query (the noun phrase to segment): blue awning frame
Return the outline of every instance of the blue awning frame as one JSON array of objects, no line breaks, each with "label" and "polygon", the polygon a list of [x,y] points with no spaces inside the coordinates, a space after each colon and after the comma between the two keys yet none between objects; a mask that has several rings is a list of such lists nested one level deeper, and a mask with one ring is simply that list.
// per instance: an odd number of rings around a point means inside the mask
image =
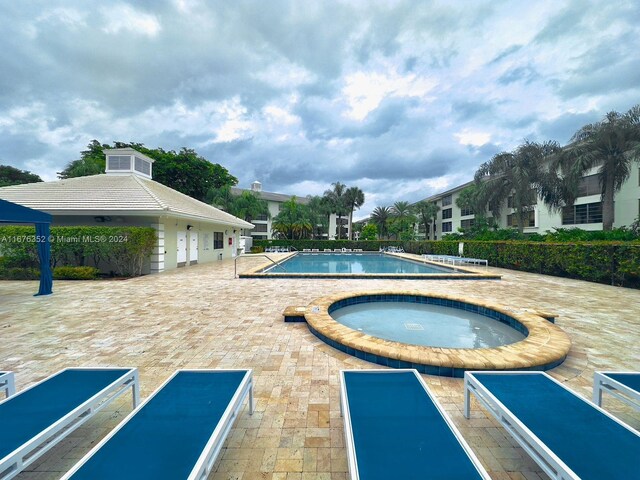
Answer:
[{"label": "blue awning frame", "polygon": [[52,221],[52,217],[50,214],[7,201],[0,199],[0,223],[6,223],[35,224],[37,249],[40,263],[40,284],[38,293],[33,296],[48,295],[52,293],[53,276],[50,264],[51,256],[50,233],[50,225]]}]

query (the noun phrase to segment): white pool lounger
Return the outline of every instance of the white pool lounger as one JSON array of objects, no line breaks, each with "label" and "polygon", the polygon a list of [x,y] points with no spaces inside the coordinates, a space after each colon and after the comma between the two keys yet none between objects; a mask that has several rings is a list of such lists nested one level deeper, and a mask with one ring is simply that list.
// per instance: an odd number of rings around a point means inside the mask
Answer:
[{"label": "white pool lounger", "polygon": [[602,393],[606,392],[637,410],[640,410],[640,372],[594,372],[593,402],[598,406],[602,406]]},{"label": "white pool lounger", "polygon": [[640,479],[640,434],[597,406],[579,396],[545,373],[541,372],[465,372],[465,397],[464,414],[469,419],[470,411],[470,393],[474,394],[482,405],[493,415],[524,449],[552,479],[613,480]]},{"label": "white pool lounger", "polygon": [[353,480],[423,479],[436,480],[448,480],[491,479],[487,473],[430,391],[428,387],[415,369],[381,370],[341,370],[341,409],[344,417],[345,437],[350,475]]},{"label": "white pool lounger", "polygon": [[73,479],[104,480],[108,479],[129,480],[199,480],[207,478],[230,430],[241,410],[245,399],[249,396],[249,412],[253,414],[252,370],[178,370],[144,402],[64,476],[63,480]]},{"label": "white pool lounger", "polygon": [[15,394],[15,378],[13,372],[0,371],[0,390],[4,390],[5,394],[5,398]]},{"label": "white pool lounger", "polygon": [[2,428],[0,439],[0,479],[4,480],[11,479],[113,400],[132,388],[134,408],[137,403],[139,391],[137,368],[69,368],[61,371],[30,387],[0,402],[0,424]]}]

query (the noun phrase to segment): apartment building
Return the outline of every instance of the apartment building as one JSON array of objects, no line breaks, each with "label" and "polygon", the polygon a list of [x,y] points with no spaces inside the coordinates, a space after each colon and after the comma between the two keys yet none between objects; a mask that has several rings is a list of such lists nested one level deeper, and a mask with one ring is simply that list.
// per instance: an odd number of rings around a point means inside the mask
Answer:
[{"label": "apartment building", "polygon": [[[584,230],[603,230],[602,213],[601,190],[596,170],[596,168],[583,177],[578,189],[578,197],[573,205],[563,208],[561,212],[549,210],[539,197],[532,208],[525,223],[524,233],[544,233],[555,228],[580,228]],[[476,212],[458,207],[456,201],[461,191],[474,183],[468,182],[454,188],[427,198],[426,201],[435,202],[440,208],[432,231],[425,232],[422,225],[417,237],[436,240],[459,230],[473,226]],[[632,224],[640,216],[640,168],[634,167],[629,178],[615,196],[614,215],[614,228]],[[518,226],[509,197],[503,206],[500,217],[493,220],[499,227]]]},{"label": "apartment building", "polygon": [[[256,240],[267,240],[273,238],[272,221],[280,211],[284,203],[290,200],[294,196],[290,195],[263,191],[261,182],[255,180],[251,185],[251,189],[232,188],[231,193],[238,196],[247,191],[254,193],[260,198],[266,201],[268,206],[269,215],[265,214],[262,215],[252,221],[254,228],[246,233]],[[337,238],[338,217],[334,214],[331,214],[329,218],[329,234],[324,237],[332,240]],[[342,217],[342,229],[341,238],[348,236],[348,218]],[[308,197],[302,196],[296,196],[296,201],[301,204],[307,204],[309,201]]]}]

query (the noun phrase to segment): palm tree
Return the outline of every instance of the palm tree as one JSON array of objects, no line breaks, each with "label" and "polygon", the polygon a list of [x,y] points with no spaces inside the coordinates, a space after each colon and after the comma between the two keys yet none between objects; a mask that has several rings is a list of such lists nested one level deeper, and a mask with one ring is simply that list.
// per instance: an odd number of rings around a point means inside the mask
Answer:
[{"label": "palm tree", "polygon": [[561,154],[556,156],[551,168],[551,175],[557,175],[555,182],[548,182],[555,187],[543,192],[543,199],[552,207],[559,209],[566,205],[573,205],[578,195],[578,185],[581,179],[590,170],[596,167],[601,189],[603,230],[611,230],[614,222],[614,196],[630,176],[632,163],[640,163],[640,105],[636,105],[623,115],[614,111],[607,113],[602,121],[586,125],[576,132],[568,145]]},{"label": "palm tree", "polygon": [[411,206],[408,201],[398,201],[391,207],[392,217],[392,224],[391,229],[396,233],[396,238],[403,237],[413,237],[413,226],[416,221],[416,219]]},{"label": "palm tree", "polygon": [[230,212],[228,212],[238,217],[243,219],[248,222],[252,222],[256,218],[261,215],[266,215],[270,219],[270,214],[267,201],[264,200],[258,197],[256,193],[248,191],[244,191],[242,194],[234,199]]},{"label": "palm tree", "polygon": [[342,222],[342,217],[347,213],[346,194],[347,186],[339,182],[332,183],[333,189],[327,190],[323,193],[331,212],[336,214],[338,218],[338,226],[337,230],[338,234],[338,240],[341,240]]},{"label": "palm tree", "polygon": [[515,211],[515,215],[519,232],[523,231],[525,218],[537,203],[537,193],[543,189],[544,175],[543,163],[560,151],[559,145],[552,141],[540,144],[535,142],[526,141],[512,152],[502,152],[497,154],[488,162],[483,163],[475,174],[475,180],[477,188],[477,199],[480,210],[490,210],[494,217],[499,217],[504,201],[511,197],[511,206]]},{"label": "palm tree", "polygon": [[313,226],[312,233],[312,238],[322,238],[323,233],[328,232],[330,214],[326,199],[324,197],[316,196],[307,196],[308,200],[307,205],[311,222]]},{"label": "palm tree", "polygon": [[309,210],[306,205],[298,203],[294,195],[289,200],[283,203],[280,211],[273,220],[272,225],[272,229],[279,234],[287,239],[299,239],[306,238],[312,232],[313,228],[312,220],[310,218]]},{"label": "palm tree", "polygon": [[358,187],[351,187],[346,190],[345,195],[346,199],[345,200],[347,208],[349,215],[349,240],[353,240],[353,227],[352,229],[353,221],[353,214],[354,210],[358,209],[364,204],[365,200],[364,192]]},{"label": "palm tree", "polygon": [[380,238],[387,237],[388,239],[388,223],[391,217],[391,208],[384,206],[381,207],[379,206],[374,208],[370,217],[370,221],[377,226]]},{"label": "palm tree", "polygon": [[236,198],[231,191],[231,187],[227,185],[220,188],[211,188],[208,192],[206,197],[206,201],[212,205],[226,212],[230,213],[233,209],[234,203]]},{"label": "palm tree", "polygon": [[440,208],[435,202],[421,201],[414,206],[414,209],[420,222],[425,226],[425,233],[428,240],[429,237],[432,230],[432,225],[435,221],[437,217],[437,214]]}]

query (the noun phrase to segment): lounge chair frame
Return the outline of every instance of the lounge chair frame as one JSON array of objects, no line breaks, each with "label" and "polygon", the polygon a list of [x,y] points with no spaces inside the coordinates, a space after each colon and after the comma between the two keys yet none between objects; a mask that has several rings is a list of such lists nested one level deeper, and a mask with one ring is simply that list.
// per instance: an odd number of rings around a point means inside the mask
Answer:
[{"label": "lounge chair frame", "polygon": [[470,394],[473,393],[481,404],[489,411],[516,441],[532,458],[550,478],[557,480],[580,480],[579,476],[556,455],[523,423],[490,392],[474,375],[476,373],[496,375],[543,375],[574,396],[602,413],[620,425],[633,432],[631,428],[598,406],[593,404],[568,388],[544,372],[528,371],[483,371],[479,372],[467,371],[464,377],[464,416],[470,419]]},{"label": "lounge chair frame", "polygon": [[84,367],[63,369],[28,388],[5,399],[1,403],[19,400],[21,395],[61,373],[70,370],[86,370],[97,371],[118,369],[129,370],[116,380],[97,393],[24,444],[0,460],[0,480],[7,480],[14,477],[93,416],[130,388],[132,389],[133,407],[135,408],[139,400],[139,380],[137,368],[124,367],[102,368],[88,368]]},{"label": "lounge chair frame", "polygon": [[15,394],[15,380],[14,373],[9,371],[0,372],[0,390],[5,390],[5,397],[9,397]]},{"label": "lounge chair frame", "polygon": [[593,396],[593,401],[598,407],[602,406],[602,393],[606,392],[626,404],[640,411],[640,392],[610,377],[609,374],[619,374],[636,373],[634,372],[626,372],[596,371],[594,375]]},{"label": "lounge chair frame", "polygon": [[405,372],[412,372],[418,380],[429,398],[433,403],[451,431],[460,444],[467,455],[478,471],[481,477],[487,480],[491,478],[484,468],[475,454],[435,397],[431,392],[428,386],[419,374],[416,369],[372,369],[362,370],[353,369],[351,370],[340,370],[340,408],[341,414],[344,418],[344,431],[349,473],[352,480],[360,480],[357,457],[351,420],[345,376],[345,372],[372,373],[376,373],[393,374]]},{"label": "lounge chair frame", "polygon": [[454,266],[459,265],[474,265],[479,266],[483,265],[486,269],[488,266],[488,260],[468,257],[462,257],[450,255],[445,255],[423,254],[422,257],[427,261],[432,261],[446,264],[450,264]]},{"label": "lounge chair frame", "polygon": [[129,422],[133,420],[138,412],[149,402],[180,372],[229,372],[242,371],[246,373],[230,402],[225,410],[192,470],[187,480],[203,480],[207,478],[225,441],[227,436],[242,408],[245,399],[249,396],[249,413],[253,415],[254,409],[252,369],[180,369],[175,372],[142,403],[133,411],[114,429],[77,463],[61,480],[68,480],[105,444],[121,429]]}]

